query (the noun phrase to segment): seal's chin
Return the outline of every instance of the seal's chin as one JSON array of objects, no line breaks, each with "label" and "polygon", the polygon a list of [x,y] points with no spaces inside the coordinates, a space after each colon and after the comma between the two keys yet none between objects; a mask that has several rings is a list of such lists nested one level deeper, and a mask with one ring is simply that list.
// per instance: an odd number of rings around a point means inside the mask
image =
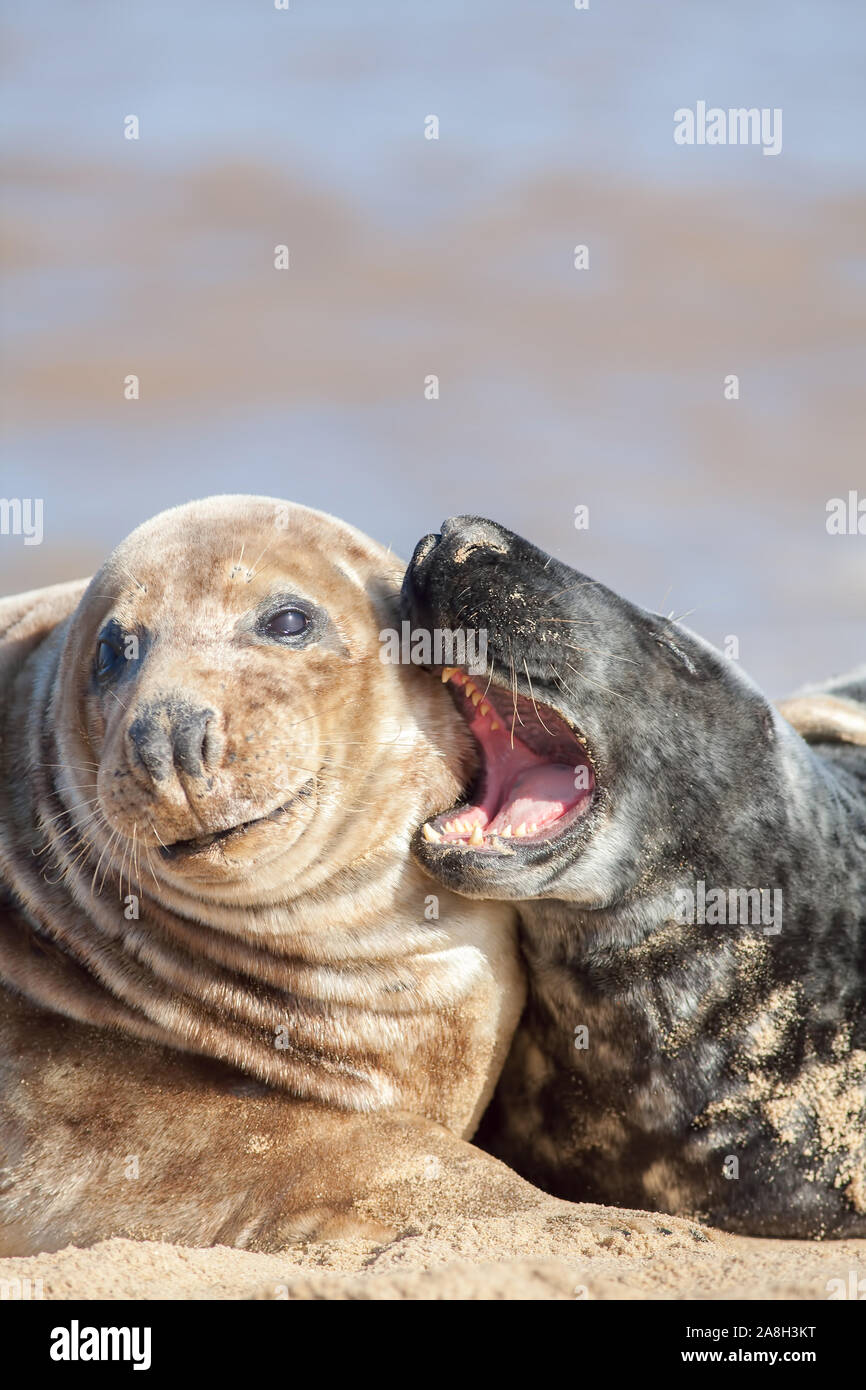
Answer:
[{"label": "seal's chin", "polygon": [[584,737],[549,706],[492,684],[483,689],[458,668],[444,667],[440,678],[449,685],[480,750],[480,772],[469,799],[423,825],[421,834],[429,846],[460,847],[482,854],[511,853],[524,844],[527,848],[554,841],[590,810],[596,786],[595,768]]}]

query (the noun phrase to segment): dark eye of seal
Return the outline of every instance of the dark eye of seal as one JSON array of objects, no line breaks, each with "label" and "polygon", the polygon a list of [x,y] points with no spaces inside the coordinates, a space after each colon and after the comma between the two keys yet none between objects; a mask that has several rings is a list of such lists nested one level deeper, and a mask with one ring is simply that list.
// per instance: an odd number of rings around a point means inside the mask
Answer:
[{"label": "dark eye of seal", "polygon": [[97,643],[94,667],[97,678],[101,680],[107,679],[115,670],[121,658],[121,653],[111,640],[103,636]]},{"label": "dark eye of seal", "polygon": [[299,636],[307,630],[310,624],[309,616],[297,607],[287,607],[274,613],[269,617],[264,625],[264,630],[267,635],[278,640],[286,638]]}]

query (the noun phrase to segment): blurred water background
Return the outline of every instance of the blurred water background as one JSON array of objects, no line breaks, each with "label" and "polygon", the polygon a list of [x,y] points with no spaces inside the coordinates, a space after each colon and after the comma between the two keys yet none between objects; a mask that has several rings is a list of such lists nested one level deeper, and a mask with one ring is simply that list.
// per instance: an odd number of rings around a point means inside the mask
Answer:
[{"label": "blurred water background", "polygon": [[[0,495],[44,498],[44,544],[0,536],[0,593],[90,573],[124,534],[161,508],[214,492],[272,493],[337,513],[407,556],[418,536],[458,511],[492,516],[648,607],[677,613],[716,645],[736,634],[743,666],[774,695],[866,658],[866,537],[827,535],[826,501],[866,487],[866,9],[859,0],[732,0],[723,6],[686,0],[594,0],[584,13],[569,0],[293,1],[287,13],[268,0],[52,0],[6,6],[3,453]],[[775,158],[754,147],[678,147],[672,139],[674,109],[696,104],[783,108],[783,151]],[[574,270],[574,245],[589,245],[590,270]],[[290,270],[274,270],[274,246],[290,246]],[[141,400],[124,400],[123,379],[138,374]],[[740,400],[724,400],[723,379],[738,374]],[[126,115],[139,117],[140,140],[123,138]],[[589,530],[574,529],[574,506],[589,507]],[[427,115],[439,116],[440,139],[423,138]],[[439,376],[440,399],[424,399],[427,375]]]}]

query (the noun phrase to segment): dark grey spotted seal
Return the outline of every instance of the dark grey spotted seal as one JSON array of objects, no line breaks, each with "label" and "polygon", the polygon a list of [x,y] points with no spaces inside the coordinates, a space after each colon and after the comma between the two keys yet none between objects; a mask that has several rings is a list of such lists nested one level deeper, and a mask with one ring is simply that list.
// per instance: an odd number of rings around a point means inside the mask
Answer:
[{"label": "dark grey spotted seal", "polygon": [[789,1237],[866,1235],[866,668],[790,702],[783,717],[730,659],[672,621],[644,611],[492,522],[459,517],[419,543],[404,584],[404,612],[417,628],[487,631],[488,667],[485,677],[443,670],[482,750],[482,773],[465,803],[419,829],[413,849],[428,873],[464,895],[518,900],[532,993],[480,1140],[534,1182],[563,1197],[697,1215],[731,1231]]}]

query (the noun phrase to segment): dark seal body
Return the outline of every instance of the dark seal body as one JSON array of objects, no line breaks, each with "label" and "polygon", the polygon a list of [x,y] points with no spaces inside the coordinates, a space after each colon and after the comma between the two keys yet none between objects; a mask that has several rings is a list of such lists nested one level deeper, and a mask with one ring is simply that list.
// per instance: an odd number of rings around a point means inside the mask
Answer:
[{"label": "dark seal body", "polygon": [[865,1235],[866,1222],[866,669],[802,698],[797,708],[808,743],[733,663],[686,630],[629,603],[493,523],[458,517],[419,545],[404,586],[404,606],[418,626],[486,629],[490,680],[475,678],[502,721],[512,704],[523,726],[558,715],[581,734],[593,769],[593,795],[584,813],[522,840],[477,845],[416,837],[416,853],[429,872],[459,891],[520,901],[522,947],[530,975],[530,998],[478,1141],[544,1188],[570,1198],[700,1215],[713,1224],[748,1234],[796,1237]]}]

